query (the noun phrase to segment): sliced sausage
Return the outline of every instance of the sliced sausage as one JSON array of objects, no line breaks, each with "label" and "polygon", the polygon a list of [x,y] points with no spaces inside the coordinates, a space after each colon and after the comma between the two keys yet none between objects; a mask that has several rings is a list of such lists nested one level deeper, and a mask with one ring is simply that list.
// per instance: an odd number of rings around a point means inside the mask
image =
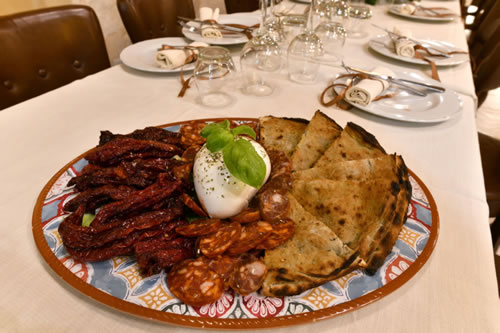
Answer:
[{"label": "sliced sausage", "polygon": [[202,256],[203,260],[208,264],[209,268],[221,276],[224,282],[224,288],[227,289],[229,288],[229,281],[235,265],[237,261],[237,258],[224,255],[213,258],[209,258]]},{"label": "sliced sausage", "polygon": [[192,237],[207,235],[216,232],[222,225],[221,219],[198,219],[190,223],[176,228],[176,232],[180,234],[185,236]]},{"label": "sliced sausage", "polygon": [[268,189],[261,193],[259,200],[259,206],[260,214],[263,220],[271,222],[277,222],[287,217],[289,213],[290,207],[289,199],[286,195],[286,191],[281,189]]},{"label": "sliced sausage", "polygon": [[270,236],[269,236],[255,248],[259,249],[263,249],[267,250],[275,248],[284,243],[294,235],[295,229],[295,222],[290,219],[285,219],[278,223],[274,223],[272,226],[273,229]]},{"label": "sliced sausage", "polygon": [[202,260],[188,259],[174,266],[168,274],[168,285],[171,292],[184,303],[193,306],[201,306],[215,302],[222,296],[224,289],[224,285],[223,278],[218,274],[209,268],[208,264]]},{"label": "sliced sausage", "polygon": [[201,121],[195,122],[194,121],[182,126],[179,131],[181,135],[181,143],[184,147],[188,147],[194,145],[202,145],[205,143],[205,139],[200,135],[200,131],[205,127],[206,123]]},{"label": "sliced sausage", "polygon": [[267,269],[265,265],[262,261],[251,255],[243,254],[235,265],[229,284],[233,290],[244,296],[258,290],[261,286],[267,273]]},{"label": "sliced sausage", "polygon": [[238,222],[233,222],[224,225],[215,233],[208,235],[202,237],[199,242],[199,247],[202,253],[207,257],[212,258],[217,256],[223,253],[238,239],[241,232],[241,226]]},{"label": "sliced sausage", "polygon": [[243,226],[239,237],[237,241],[232,245],[228,249],[225,253],[231,256],[237,256],[246,252],[254,248],[264,241],[268,237],[272,234],[273,228],[268,222],[260,221],[247,224]]},{"label": "sliced sausage", "polygon": [[253,222],[258,221],[261,219],[259,210],[255,209],[247,208],[235,216],[229,219],[233,222],[237,222],[241,224]]},{"label": "sliced sausage", "polygon": [[203,217],[207,217],[208,216],[206,212],[187,194],[186,193],[182,193],[180,196],[181,199],[185,205],[189,208],[196,214]]}]

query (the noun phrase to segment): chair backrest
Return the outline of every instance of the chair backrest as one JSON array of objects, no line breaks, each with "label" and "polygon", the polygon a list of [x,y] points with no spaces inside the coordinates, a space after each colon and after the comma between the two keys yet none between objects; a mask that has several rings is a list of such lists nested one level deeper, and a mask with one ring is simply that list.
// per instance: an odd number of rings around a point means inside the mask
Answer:
[{"label": "chair backrest", "polygon": [[107,68],[110,64],[99,22],[93,10],[86,6],[62,6],[26,12],[0,17],[0,110],[49,91]]},{"label": "chair backrest", "polygon": [[239,12],[249,12],[254,11],[259,9],[259,0],[225,0],[226,9],[228,14]]},{"label": "chair backrest", "polygon": [[117,0],[117,4],[120,15],[126,29],[132,42],[136,43],[144,40],[163,37],[177,37],[182,36],[181,27],[177,25],[177,16],[181,16],[191,18],[195,17],[194,9],[192,0]]}]

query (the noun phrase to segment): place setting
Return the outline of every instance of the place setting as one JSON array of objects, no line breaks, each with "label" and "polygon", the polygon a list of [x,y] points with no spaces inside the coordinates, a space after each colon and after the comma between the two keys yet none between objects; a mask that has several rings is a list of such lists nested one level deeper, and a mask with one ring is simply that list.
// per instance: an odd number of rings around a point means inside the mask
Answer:
[{"label": "place setting", "polygon": [[450,22],[455,20],[459,16],[445,7],[431,7],[425,6],[411,2],[412,3],[405,3],[395,4],[391,6],[388,11],[389,13],[405,18],[433,22]]}]

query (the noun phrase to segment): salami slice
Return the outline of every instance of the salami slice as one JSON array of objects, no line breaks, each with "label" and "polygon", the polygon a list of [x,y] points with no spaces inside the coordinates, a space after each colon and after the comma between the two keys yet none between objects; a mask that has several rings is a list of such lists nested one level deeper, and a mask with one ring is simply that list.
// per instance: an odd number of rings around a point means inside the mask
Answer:
[{"label": "salami slice", "polygon": [[229,289],[229,281],[233,271],[235,265],[237,261],[237,258],[223,255],[215,258],[200,257],[208,264],[209,268],[221,276],[224,282],[224,289]]},{"label": "salami slice", "polygon": [[199,219],[187,224],[176,228],[176,232],[182,235],[190,237],[194,237],[206,235],[210,234],[215,232],[221,227],[222,223],[220,219]]},{"label": "salami slice", "polygon": [[188,124],[181,126],[179,131],[181,135],[181,143],[184,147],[188,147],[194,145],[202,145],[205,143],[205,139],[200,135],[200,131],[205,127],[206,123],[197,121],[199,122],[191,122]]},{"label": "salami slice", "polygon": [[209,268],[208,264],[202,260],[198,259],[188,259],[174,266],[168,274],[168,285],[171,292],[184,303],[193,306],[201,306],[215,302],[222,296],[224,289],[224,285],[223,278],[218,274]]},{"label": "salami slice", "polygon": [[268,237],[255,248],[259,249],[264,249],[266,250],[275,248],[284,243],[294,235],[295,229],[295,222],[290,219],[286,219],[278,223],[273,224],[272,227],[273,229],[270,236]]},{"label": "salami slice", "polygon": [[237,222],[241,224],[253,222],[258,221],[261,219],[259,210],[255,209],[247,208],[235,216],[229,219],[233,222]]},{"label": "salami slice", "polygon": [[271,222],[277,222],[287,217],[289,213],[290,207],[289,199],[286,195],[286,191],[279,189],[267,189],[260,195],[259,200],[259,209],[263,220]]},{"label": "salami slice", "polygon": [[244,296],[258,290],[261,286],[267,273],[267,269],[265,265],[262,261],[251,255],[243,254],[235,265],[229,284],[233,290]]},{"label": "salami slice", "polygon": [[236,222],[232,222],[231,224],[226,224],[217,231],[216,233],[201,237],[199,244],[199,247],[202,253],[206,256],[210,258],[216,257],[226,251],[239,237],[241,230],[241,225]]},{"label": "salami slice", "polygon": [[198,215],[203,217],[207,217],[208,216],[204,210],[187,194],[186,193],[182,193],[180,196],[181,199],[185,205]]},{"label": "salami slice", "polygon": [[232,245],[228,249],[225,253],[231,256],[237,256],[246,252],[254,248],[264,241],[268,237],[272,234],[273,228],[268,222],[260,221],[247,224],[243,226],[239,237],[237,241]]}]

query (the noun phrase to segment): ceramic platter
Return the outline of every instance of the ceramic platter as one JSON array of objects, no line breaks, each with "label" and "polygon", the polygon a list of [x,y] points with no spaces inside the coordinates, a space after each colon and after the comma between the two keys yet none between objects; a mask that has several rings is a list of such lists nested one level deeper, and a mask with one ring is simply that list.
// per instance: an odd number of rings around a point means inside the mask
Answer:
[{"label": "ceramic platter", "polygon": [[[411,170],[410,179],[413,189],[406,222],[392,251],[375,275],[369,276],[359,269],[340,278],[292,297],[265,297],[257,293],[243,296],[228,292],[214,304],[198,307],[187,306],[173,296],[168,287],[165,273],[142,278],[139,273],[134,257],[123,256],[100,262],[86,263],[77,261],[68,255],[58,233],[58,227],[65,215],[62,209],[64,203],[74,196],[73,189],[66,186],[71,177],[78,175],[87,163],[83,154],[71,161],[51,178],[40,194],[33,215],[33,233],[36,244],[42,256],[55,273],[62,278],[61,283],[66,283],[94,300],[131,315],[183,326],[217,329],[245,329],[278,327],[302,324],[332,317],[358,309],[384,297],[400,287],[415,275],[429,259],[438,238],[439,220],[435,202],[426,186]],[[167,130],[177,131],[182,122],[161,126]],[[233,121],[251,120],[238,118]]]}]

